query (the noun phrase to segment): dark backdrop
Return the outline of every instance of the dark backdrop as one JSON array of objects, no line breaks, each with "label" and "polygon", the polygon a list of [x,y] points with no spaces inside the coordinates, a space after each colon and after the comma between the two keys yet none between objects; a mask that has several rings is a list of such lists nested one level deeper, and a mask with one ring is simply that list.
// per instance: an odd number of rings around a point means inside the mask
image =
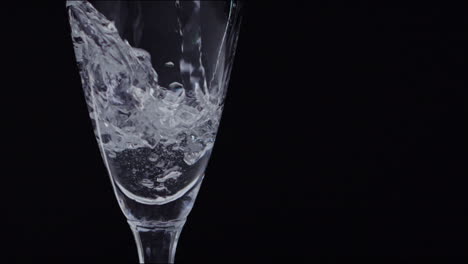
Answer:
[{"label": "dark backdrop", "polygon": [[[245,16],[224,115],[214,151],[201,191],[179,242],[177,260],[181,263],[203,263],[207,261],[247,263],[267,263],[273,260],[306,261],[321,256],[330,258],[353,256],[391,256],[400,259],[416,256],[466,255],[467,239],[466,151],[463,126],[467,121],[462,92],[465,84],[467,17],[462,7],[437,4],[376,6],[375,1],[289,1],[285,2],[251,1],[245,5]],[[58,259],[63,263],[74,260],[96,260],[136,262],[137,256],[133,238],[115,199],[93,135],[74,59],[64,1],[8,1],[2,6],[1,59],[2,157],[1,184],[1,255],[24,260]]]}]

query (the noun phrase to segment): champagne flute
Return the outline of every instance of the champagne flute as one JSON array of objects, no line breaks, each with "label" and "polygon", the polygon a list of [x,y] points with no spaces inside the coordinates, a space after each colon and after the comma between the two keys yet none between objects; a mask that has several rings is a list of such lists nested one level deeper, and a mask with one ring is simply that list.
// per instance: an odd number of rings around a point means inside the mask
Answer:
[{"label": "champagne flute", "polygon": [[241,4],[236,0],[214,1],[102,1],[68,0],[67,5],[74,48],[85,97],[97,141],[117,199],[135,237],[140,263],[173,263],[178,238],[195,201],[214,143],[220,120],[236,47],[241,18]]}]

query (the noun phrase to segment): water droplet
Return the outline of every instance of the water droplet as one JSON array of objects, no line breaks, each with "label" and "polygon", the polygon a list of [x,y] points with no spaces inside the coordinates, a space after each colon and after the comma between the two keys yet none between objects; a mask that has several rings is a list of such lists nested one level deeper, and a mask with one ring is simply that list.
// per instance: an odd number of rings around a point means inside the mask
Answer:
[{"label": "water droplet", "polygon": [[164,191],[168,192],[169,191],[166,186],[165,187],[162,183],[161,185],[159,185],[153,188],[155,189],[155,190],[159,192]]},{"label": "water droplet", "polygon": [[157,181],[158,182],[162,183],[165,182],[170,179],[177,179],[181,174],[182,176],[182,173],[178,171],[171,171],[161,178],[158,178]]},{"label": "water droplet", "polygon": [[159,157],[156,153],[152,153],[148,158],[148,160],[152,162],[156,162],[159,158]]},{"label": "water droplet", "polygon": [[176,89],[183,88],[183,85],[182,84],[177,82],[172,82],[174,83],[169,84],[169,88],[172,89]]},{"label": "water droplet", "polygon": [[144,179],[140,181],[140,184],[148,188],[153,188],[154,186],[154,182],[152,180],[148,179]]},{"label": "water droplet", "polygon": [[164,160],[160,159],[162,160],[159,160],[157,164],[154,166],[161,168],[165,167],[166,166],[166,162],[165,164]]}]

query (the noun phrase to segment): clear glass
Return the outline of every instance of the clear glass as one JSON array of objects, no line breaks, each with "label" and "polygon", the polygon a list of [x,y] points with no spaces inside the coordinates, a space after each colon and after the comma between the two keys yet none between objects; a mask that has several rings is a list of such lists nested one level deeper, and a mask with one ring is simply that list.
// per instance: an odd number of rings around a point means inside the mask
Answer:
[{"label": "clear glass", "polygon": [[198,193],[217,133],[234,56],[240,23],[240,4],[237,0],[215,1],[67,1],[73,44],[87,104],[100,150],[119,204],[134,234],[141,263],[173,263],[178,238]]}]

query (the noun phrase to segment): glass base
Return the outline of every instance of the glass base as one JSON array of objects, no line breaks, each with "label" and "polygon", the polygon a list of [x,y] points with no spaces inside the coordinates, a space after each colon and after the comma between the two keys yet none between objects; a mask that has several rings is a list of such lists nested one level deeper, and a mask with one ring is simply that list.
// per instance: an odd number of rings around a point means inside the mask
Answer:
[{"label": "glass base", "polygon": [[178,240],[183,227],[185,223],[185,219],[184,220],[176,221],[161,223],[161,225],[153,226],[143,226],[136,222],[128,221],[131,229],[134,235],[137,246],[140,263],[174,263],[174,259]]}]

